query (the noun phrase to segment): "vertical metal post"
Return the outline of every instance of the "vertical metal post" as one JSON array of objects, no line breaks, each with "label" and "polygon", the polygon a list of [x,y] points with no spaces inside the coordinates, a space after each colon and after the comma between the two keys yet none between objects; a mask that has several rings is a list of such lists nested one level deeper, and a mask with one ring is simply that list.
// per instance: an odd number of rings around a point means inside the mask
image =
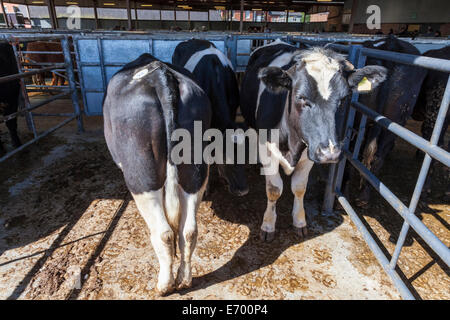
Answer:
[{"label": "vertical metal post", "polygon": [[190,14],[190,10],[188,10],[188,30],[191,30],[191,23]]},{"label": "vertical metal post", "polygon": [[72,103],[74,110],[74,112],[77,118],[77,122],[78,132],[84,132],[83,122],[82,117],[81,110],[78,99],[77,87],[76,86],[71,55],[68,37],[67,35],[65,38],[61,40],[61,44],[63,51],[64,56],[64,60],[66,67],[67,76],[71,93]]},{"label": "vertical metal post", "polygon": [[50,19],[52,26],[53,29],[58,29],[58,22],[56,13],[55,8],[54,1],[52,0],[47,0],[47,5],[49,13]]},{"label": "vertical metal post", "polygon": [[4,0],[0,0],[1,7],[3,15],[5,22],[7,28],[10,28],[9,22],[8,20],[7,13],[6,13],[3,1]]},{"label": "vertical metal post", "polygon": [[176,9],[176,2],[175,2],[173,11],[174,13],[174,18],[175,26],[177,26],[177,22]]},{"label": "vertical metal post", "polygon": [[244,0],[241,0],[240,5],[240,28],[239,28],[241,35],[243,31],[243,20],[244,4]]},{"label": "vertical metal post", "polygon": [[163,29],[162,16],[162,14],[161,5],[159,10],[160,24],[160,28]]},{"label": "vertical metal post", "polygon": [[[450,100],[450,77],[449,77],[439,110],[438,116],[436,121],[430,141],[430,145],[437,145],[449,106]],[[428,174],[432,159],[427,153],[425,156],[418,178],[410,203],[409,210],[409,215],[414,215],[422,190]],[[391,269],[394,269],[396,265],[409,229],[409,224],[405,221],[404,221],[396,246],[389,265]]]},{"label": "vertical metal post", "polygon": [[207,11],[208,15],[208,31],[211,30],[210,15],[210,10],[208,7]]},{"label": "vertical metal post", "polygon": [[128,31],[131,31],[132,29],[132,22],[131,15],[130,0],[126,0],[127,19],[128,21]]},{"label": "vertical metal post", "polygon": [[[323,212],[328,214],[333,211],[333,206],[335,198],[335,194],[337,173],[337,167],[341,164],[331,164],[330,166],[328,179],[325,191],[323,206],[322,208]],[[351,108],[350,103],[346,103],[344,107],[344,111],[341,117],[337,119],[339,123],[338,122],[337,129],[337,135],[339,139],[343,139],[345,134],[346,127],[345,125],[346,120],[349,115]],[[357,65],[359,56],[360,52],[356,50],[362,46],[355,46],[351,45],[349,52],[349,60],[352,64]],[[341,160],[345,162],[345,159]]]},{"label": "vertical metal post", "polygon": [[136,0],[134,1],[135,17],[135,29],[139,29],[139,20],[138,15],[137,2]]},{"label": "vertical metal post", "polygon": [[97,0],[93,0],[94,15],[95,23],[95,28],[98,29],[99,29],[99,24],[97,8]]},{"label": "vertical metal post", "polygon": [[[26,86],[24,78],[20,78],[20,83],[21,91],[24,102],[24,106],[20,106],[20,109],[24,108],[25,109],[29,109],[31,106],[26,88]],[[25,114],[26,122],[29,129],[33,132],[34,137],[35,139],[38,135],[36,130],[32,113],[28,110]],[[11,46],[12,46],[15,57],[18,70],[19,73],[23,73],[23,69],[19,55],[16,45],[18,46],[19,44],[12,43]]]},{"label": "vertical metal post", "polygon": [[348,33],[352,33],[353,32],[354,22],[355,17],[358,5],[358,0],[353,0],[351,11],[351,15],[350,17]]}]

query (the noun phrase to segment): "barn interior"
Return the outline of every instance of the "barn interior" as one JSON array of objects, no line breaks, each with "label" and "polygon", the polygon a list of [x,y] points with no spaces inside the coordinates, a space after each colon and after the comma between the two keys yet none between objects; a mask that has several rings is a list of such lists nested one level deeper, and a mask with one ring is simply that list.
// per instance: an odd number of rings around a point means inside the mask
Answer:
[{"label": "barn interior", "polygon": [[[428,2],[417,0],[412,1],[402,0],[392,3],[388,1],[348,0],[344,1],[330,0],[308,0],[304,1],[292,0],[263,1],[243,0],[222,0],[210,1],[194,0],[160,1],[156,0],[136,1],[60,0],[17,0],[11,1],[1,0],[0,27],[35,29],[72,29],[66,22],[73,13],[69,8],[74,5],[80,8],[81,25],[76,29],[89,30],[151,30],[218,31],[263,32],[266,27],[273,31],[296,32],[342,32],[372,34],[380,31],[387,35],[392,29],[395,34],[403,32],[430,36],[429,28],[440,32],[441,36],[448,36],[450,32],[450,25],[448,21],[448,3],[444,0],[434,0],[431,7]],[[369,29],[366,24],[367,14],[365,10],[370,5],[377,5],[382,9],[381,28]]]},{"label": "barn interior", "polygon": [[[107,0],[0,0],[0,41],[29,36],[45,41],[78,38],[87,42],[93,39],[109,53],[109,61],[83,63],[81,43],[71,47],[75,76],[59,86],[51,85],[52,73],[47,73],[43,87],[38,87],[29,76],[22,82],[27,92],[28,106],[42,105],[32,115],[36,125],[32,129],[25,113],[18,117],[18,129],[22,142],[35,141],[7,158],[0,154],[0,299],[370,299],[450,299],[450,267],[415,230],[409,230],[394,270],[411,295],[405,295],[386,273],[376,254],[344,208],[337,201],[332,212],[322,211],[330,166],[313,166],[305,198],[309,236],[301,240],[291,229],[292,196],[289,177],[283,176],[285,191],[278,205],[277,235],[272,243],[261,243],[259,236],[261,221],[266,205],[264,177],[260,175],[258,166],[246,166],[250,188],[248,196],[236,198],[230,194],[214,167],[211,172],[211,192],[203,199],[198,212],[198,243],[193,258],[193,287],[161,298],[155,291],[158,268],[158,260],[150,242],[150,234],[124,182],[122,173],[113,162],[105,144],[101,111],[102,86],[125,61],[119,59],[129,50],[131,55],[137,53],[119,41],[153,38],[152,47],[169,61],[174,45],[166,43],[192,38],[237,39],[231,59],[239,76],[243,73],[251,51],[279,37],[309,44],[316,41],[353,45],[392,34],[414,45],[422,53],[450,45],[449,1],[389,0],[272,0],[166,0],[127,1]],[[439,162],[434,169],[431,192],[420,195],[415,214],[446,247],[450,247],[450,221],[449,168]],[[405,204],[409,204],[421,171],[424,153],[416,154],[416,148],[399,138],[378,177]],[[404,225],[404,220],[386,199],[373,190],[369,206],[361,207],[351,201],[364,225],[388,258],[394,256]],[[371,4],[381,8],[380,25],[374,28],[369,26],[367,9]],[[9,153],[14,151],[5,125],[0,122],[0,138]],[[420,136],[422,123],[411,118],[404,127]],[[75,98],[82,115],[82,131],[74,105]],[[26,51],[25,41],[17,40],[19,54]],[[72,81],[78,95],[68,94]],[[232,44],[223,39],[225,53]],[[351,187],[355,193],[359,187],[357,180]],[[83,67],[96,69],[80,74]],[[445,134],[446,144],[450,139],[450,131]]]}]

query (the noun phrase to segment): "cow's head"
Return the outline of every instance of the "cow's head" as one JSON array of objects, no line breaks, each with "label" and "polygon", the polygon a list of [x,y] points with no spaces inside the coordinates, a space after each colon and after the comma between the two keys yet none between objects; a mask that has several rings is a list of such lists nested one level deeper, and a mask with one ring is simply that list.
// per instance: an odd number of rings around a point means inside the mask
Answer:
[{"label": "cow's head", "polygon": [[387,70],[382,66],[368,66],[356,70],[343,56],[331,50],[319,48],[314,48],[309,50],[301,51],[294,55],[295,64],[286,71],[278,67],[267,67],[260,70],[259,77],[264,83],[269,91],[276,93],[289,91],[289,99],[286,112],[288,131],[295,130],[295,134],[308,146],[308,159],[318,163],[328,163],[337,162],[341,152],[340,144],[337,140],[335,124],[335,114],[343,99],[349,95],[352,91],[369,92],[386,79]]}]

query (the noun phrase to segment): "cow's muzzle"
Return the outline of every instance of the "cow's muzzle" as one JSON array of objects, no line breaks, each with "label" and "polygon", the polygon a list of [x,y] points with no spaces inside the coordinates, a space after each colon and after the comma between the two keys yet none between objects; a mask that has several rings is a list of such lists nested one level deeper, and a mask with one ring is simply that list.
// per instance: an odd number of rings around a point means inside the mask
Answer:
[{"label": "cow's muzzle", "polygon": [[328,145],[324,145],[322,144],[316,149],[315,156],[318,162],[322,164],[329,163],[336,163],[340,160],[341,150],[340,146],[334,144],[330,141]]}]

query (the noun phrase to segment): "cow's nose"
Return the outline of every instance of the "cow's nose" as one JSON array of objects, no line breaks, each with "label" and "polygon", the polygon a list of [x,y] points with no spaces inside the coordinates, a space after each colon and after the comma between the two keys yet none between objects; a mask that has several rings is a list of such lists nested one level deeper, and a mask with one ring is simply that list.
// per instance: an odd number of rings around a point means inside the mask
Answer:
[{"label": "cow's nose", "polygon": [[331,143],[327,144],[329,145],[321,145],[317,148],[316,153],[317,160],[321,163],[334,163],[338,162],[341,153],[341,149],[337,146]]}]

